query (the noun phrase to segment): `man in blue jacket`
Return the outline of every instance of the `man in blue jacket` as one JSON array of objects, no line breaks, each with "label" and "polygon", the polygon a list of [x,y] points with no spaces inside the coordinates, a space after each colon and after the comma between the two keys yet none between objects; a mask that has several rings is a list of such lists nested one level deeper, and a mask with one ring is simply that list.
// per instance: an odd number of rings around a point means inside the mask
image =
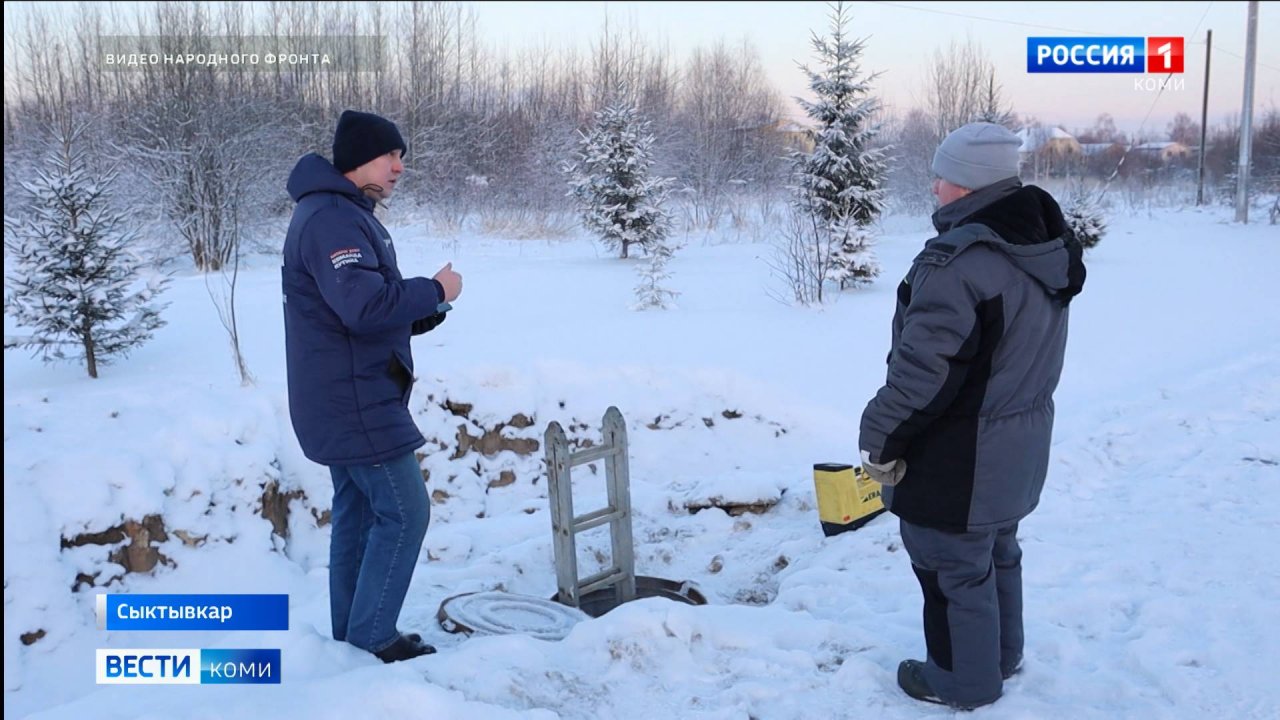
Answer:
[{"label": "man in blue jacket", "polygon": [[970,709],[997,700],[1005,680],[1019,671],[1023,655],[1021,552],[1016,536],[1019,522],[1036,508],[1048,469],[1054,413],[1053,396],[1063,368],[1070,302],[1082,289],[1086,274],[1080,250],[1055,200],[1047,192],[1018,180],[1020,138],[997,124],[975,122],[955,130],[941,144],[933,157],[934,191],[942,205],[932,218],[938,235],[927,242],[898,289],[886,383],[867,406],[861,419],[860,446],[864,469],[882,485],[883,504],[901,519],[901,536],[923,593],[927,661],[905,660],[899,665],[898,684],[913,698]]},{"label": "man in blue jacket", "polygon": [[282,274],[290,415],[300,446],[309,459],[330,468],[334,490],[331,515],[330,594],[333,635],[390,663],[435,652],[417,634],[401,634],[396,626],[429,521],[429,501],[415,450],[426,443],[407,409],[414,377],[409,337],[435,328],[445,318],[440,306],[459,297],[462,279],[448,264],[432,278],[400,276],[391,237],[372,212],[377,202],[390,197],[404,169],[405,144],[395,124],[377,115],[346,110],[340,118],[333,141],[333,162],[313,153],[301,158],[290,175],[287,188],[296,205],[284,244]]}]

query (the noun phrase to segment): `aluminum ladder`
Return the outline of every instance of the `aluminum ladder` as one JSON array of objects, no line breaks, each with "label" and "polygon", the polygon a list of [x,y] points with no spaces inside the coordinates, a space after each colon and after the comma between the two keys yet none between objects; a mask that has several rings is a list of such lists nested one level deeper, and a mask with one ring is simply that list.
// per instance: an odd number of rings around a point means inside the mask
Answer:
[{"label": "aluminum ladder", "polygon": [[[610,406],[603,416],[603,444],[570,453],[566,435],[558,422],[551,422],[544,435],[558,592],[556,600],[571,607],[579,607],[581,598],[592,591],[613,587],[618,594],[617,600],[619,604],[635,599],[636,585],[629,486],[628,447],[625,422],[618,408]],[[574,515],[571,468],[601,460],[605,461],[608,503],[606,507],[578,516]],[[612,562],[610,568],[580,580],[576,551],[576,535],[609,522],[612,548]]]}]

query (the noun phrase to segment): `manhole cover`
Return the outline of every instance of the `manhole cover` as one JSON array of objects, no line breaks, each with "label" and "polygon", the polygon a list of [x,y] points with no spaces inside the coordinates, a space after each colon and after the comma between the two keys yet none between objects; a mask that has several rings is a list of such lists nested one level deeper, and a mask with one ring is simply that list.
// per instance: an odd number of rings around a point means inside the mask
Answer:
[{"label": "manhole cover", "polygon": [[562,640],[576,623],[589,618],[581,611],[549,600],[495,591],[486,591],[459,595],[448,598],[442,602],[437,614],[438,623],[446,632],[489,635],[522,634],[545,640]]}]

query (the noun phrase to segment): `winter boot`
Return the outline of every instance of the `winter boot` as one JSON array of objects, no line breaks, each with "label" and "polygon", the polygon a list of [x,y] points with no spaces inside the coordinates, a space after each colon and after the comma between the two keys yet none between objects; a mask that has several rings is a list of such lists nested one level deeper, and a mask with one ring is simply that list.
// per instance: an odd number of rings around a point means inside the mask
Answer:
[{"label": "winter boot", "polygon": [[916,660],[903,660],[898,667],[897,681],[900,687],[906,694],[915,699],[936,704],[946,704],[941,698],[937,696],[927,682],[923,674],[923,663]]},{"label": "winter boot", "polygon": [[373,654],[385,663],[390,663],[414,658],[435,653],[435,648],[429,645],[414,641],[409,636],[401,634],[390,646]]},{"label": "winter boot", "polygon": [[980,706],[980,704],[972,704],[958,703],[944,700],[938,696],[930,686],[924,676],[924,663],[916,660],[904,660],[899,664],[897,680],[899,685],[907,695],[915,699],[927,702],[949,706],[954,709],[968,711]]},{"label": "winter boot", "polygon": [[1022,659],[1023,659],[1021,653],[1009,664],[1002,664],[1001,669],[1002,679],[1007,681],[1008,680],[1019,673],[1021,669]]}]

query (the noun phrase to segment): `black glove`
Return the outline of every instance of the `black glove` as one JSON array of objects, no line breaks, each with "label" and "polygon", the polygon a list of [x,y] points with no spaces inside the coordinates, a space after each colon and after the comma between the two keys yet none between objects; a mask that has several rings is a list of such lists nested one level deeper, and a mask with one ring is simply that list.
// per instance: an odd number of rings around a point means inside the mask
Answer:
[{"label": "black glove", "polygon": [[413,322],[411,334],[415,336],[429,332],[444,322],[448,313],[437,313],[437,314],[426,317]]}]

